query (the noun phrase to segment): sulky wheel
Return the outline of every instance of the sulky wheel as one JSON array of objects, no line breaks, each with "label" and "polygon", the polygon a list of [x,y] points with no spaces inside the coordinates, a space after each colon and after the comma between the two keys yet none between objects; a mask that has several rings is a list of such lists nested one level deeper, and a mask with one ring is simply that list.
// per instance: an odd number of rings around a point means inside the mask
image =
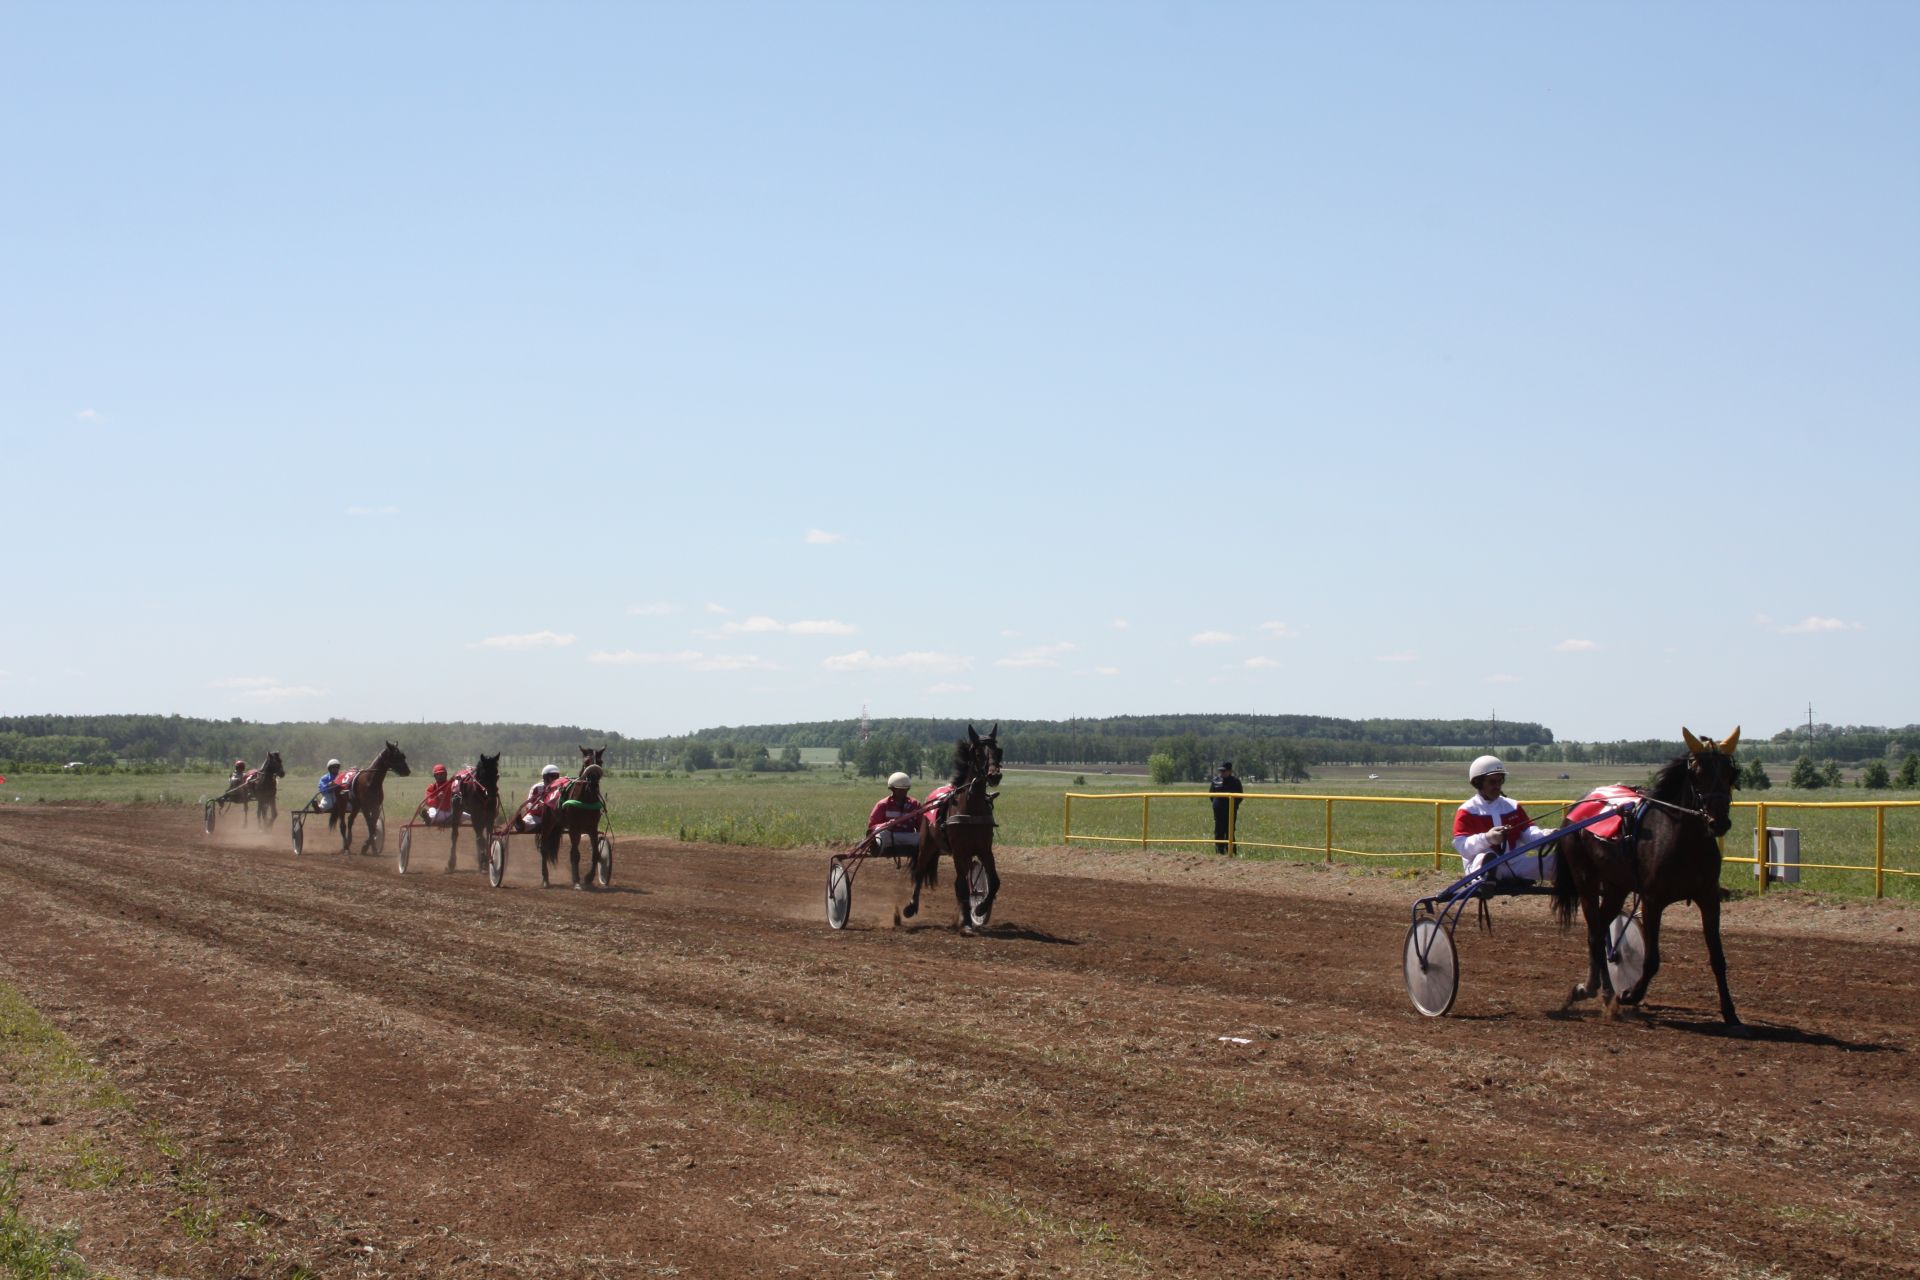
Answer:
[{"label": "sulky wheel", "polygon": [[1645,939],[1639,922],[1633,915],[1621,914],[1610,923],[1607,934],[1606,964],[1613,991],[1616,995],[1629,990],[1638,983],[1645,969]]},{"label": "sulky wheel", "polygon": [[407,872],[410,854],[411,842],[411,831],[409,826],[403,826],[399,834],[397,848],[399,873],[403,875]]},{"label": "sulky wheel", "polygon": [[983,927],[988,924],[992,909],[988,906],[990,883],[984,864],[977,860],[971,864],[968,875],[969,903],[969,914],[974,927]]},{"label": "sulky wheel", "polygon": [[296,857],[302,856],[303,849],[304,816],[297,812],[290,816],[290,832],[292,851]]},{"label": "sulky wheel", "polygon": [[384,853],[384,842],[386,830],[383,816],[375,820],[373,831],[373,854],[377,857]]},{"label": "sulky wheel", "polygon": [[831,863],[825,898],[827,922],[833,930],[842,930],[847,923],[850,914],[852,895],[851,880],[844,866],[837,861]]},{"label": "sulky wheel", "polygon": [[1458,992],[1459,966],[1451,935],[1434,918],[1414,921],[1407,934],[1403,954],[1403,970],[1408,994],[1415,1008],[1426,1017],[1438,1017],[1446,1014],[1454,1002]]},{"label": "sulky wheel", "polygon": [[594,881],[600,888],[608,887],[612,878],[612,845],[609,837],[603,834],[595,837],[594,852]]},{"label": "sulky wheel", "polygon": [[203,821],[205,834],[213,834],[216,826],[216,803],[210,800],[204,803]]},{"label": "sulky wheel", "polygon": [[507,854],[507,841],[505,837],[495,836],[489,841],[488,848],[487,879],[492,887],[499,888],[503,880]]}]

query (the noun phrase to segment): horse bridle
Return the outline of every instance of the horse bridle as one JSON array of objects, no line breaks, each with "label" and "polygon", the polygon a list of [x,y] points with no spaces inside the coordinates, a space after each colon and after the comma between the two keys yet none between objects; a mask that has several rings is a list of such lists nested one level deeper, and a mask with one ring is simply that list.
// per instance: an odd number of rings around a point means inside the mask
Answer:
[{"label": "horse bridle", "polygon": [[[992,808],[998,793],[985,790],[990,784],[995,772],[990,764],[976,768],[974,761],[969,759],[969,774],[953,788],[952,795],[964,793],[970,798],[978,793],[986,802],[985,813],[946,814],[943,819],[947,825],[994,824]],[[986,755],[983,742],[981,754]]]},{"label": "horse bridle", "polygon": [[1710,835],[1719,836],[1713,830],[1715,820],[1710,805],[1715,801],[1724,799],[1730,811],[1732,796],[1732,786],[1711,791],[1704,790],[1700,785],[1693,768],[1689,768],[1687,775],[1688,785],[1698,803],[1698,808],[1693,808],[1661,800],[1651,796],[1645,797],[1646,802],[1681,815],[1698,818],[1706,824]]}]

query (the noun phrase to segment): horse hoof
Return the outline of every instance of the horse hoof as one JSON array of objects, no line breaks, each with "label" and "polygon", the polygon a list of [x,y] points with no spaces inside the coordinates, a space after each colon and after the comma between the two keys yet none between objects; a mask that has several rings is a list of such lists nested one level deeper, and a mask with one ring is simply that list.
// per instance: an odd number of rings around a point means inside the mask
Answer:
[{"label": "horse hoof", "polygon": [[917,904],[909,903],[903,908],[898,909],[900,914],[907,918],[913,918],[917,913]]},{"label": "horse hoof", "polygon": [[973,937],[977,936],[975,928],[970,924],[963,924],[959,931],[962,937]]}]

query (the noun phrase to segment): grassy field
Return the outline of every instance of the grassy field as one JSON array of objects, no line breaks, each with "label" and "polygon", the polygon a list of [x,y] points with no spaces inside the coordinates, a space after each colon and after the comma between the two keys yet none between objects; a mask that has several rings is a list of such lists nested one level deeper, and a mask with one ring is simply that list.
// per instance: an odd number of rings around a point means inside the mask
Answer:
[{"label": "grassy field", "polygon": [[[1325,858],[1330,808],[1334,859],[1414,869],[1433,868],[1438,804],[1443,870],[1456,867],[1447,844],[1453,809],[1467,792],[1459,764],[1323,768],[1305,785],[1251,785],[1238,832],[1244,858]],[[607,783],[615,832],[769,848],[851,846],[863,836],[865,814],[885,789],[875,780],[850,778],[834,767],[794,773],[615,774]],[[1733,828],[1724,842],[1729,858],[1754,855],[1755,800],[1768,804],[1768,826],[1799,829],[1802,863],[1836,863],[1855,870],[1803,870],[1802,887],[1854,894],[1874,893],[1875,811],[1828,807],[1837,802],[1920,801],[1920,793],[1853,789],[1792,792],[1777,785],[1772,791],[1737,793]],[[1060,845],[1065,794],[1109,797],[1153,789],[1144,776],[1010,769],[997,807],[1001,843],[1032,846]],[[0,791],[0,806],[19,803],[152,803],[194,805],[223,786],[224,774],[65,773],[16,775]],[[1651,766],[1515,766],[1508,789],[1543,826],[1559,825],[1556,807],[1605,782],[1645,783]],[[1150,837],[1156,845],[1189,852],[1212,847],[1211,808],[1198,788],[1168,788],[1192,793],[1193,798],[1152,800]],[[1142,829],[1139,799],[1082,799],[1074,800],[1073,832],[1137,847]],[[1885,866],[1920,874],[1920,807],[1886,811]],[[296,768],[282,788],[283,809],[301,804],[318,769]],[[410,809],[425,785],[417,779],[395,780],[389,791],[389,811]],[[1888,896],[1920,898],[1920,880],[1889,875],[1884,886]],[[1730,863],[1724,875],[1729,887],[1754,887],[1753,865]],[[509,797],[523,795],[532,774],[505,779]],[[1428,803],[1367,804],[1381,798]]]}]

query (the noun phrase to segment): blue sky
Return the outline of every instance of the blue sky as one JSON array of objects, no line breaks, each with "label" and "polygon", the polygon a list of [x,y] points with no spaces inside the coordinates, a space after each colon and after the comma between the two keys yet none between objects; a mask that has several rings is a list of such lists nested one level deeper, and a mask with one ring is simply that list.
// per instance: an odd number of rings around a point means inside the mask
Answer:
[{"label": "blue sky", "polygon": [[15,4],[0,6],[0,429],[9,607],[0,612],[0,711],[574,722],[645,736],[729,723],[892,715],[1015,718],[1190,711],[1536,719],[1575,739],[1776,730],[1799,721],[1916,722],[1915,420],[1920,398],[1920,8],[1903,4]]}]

